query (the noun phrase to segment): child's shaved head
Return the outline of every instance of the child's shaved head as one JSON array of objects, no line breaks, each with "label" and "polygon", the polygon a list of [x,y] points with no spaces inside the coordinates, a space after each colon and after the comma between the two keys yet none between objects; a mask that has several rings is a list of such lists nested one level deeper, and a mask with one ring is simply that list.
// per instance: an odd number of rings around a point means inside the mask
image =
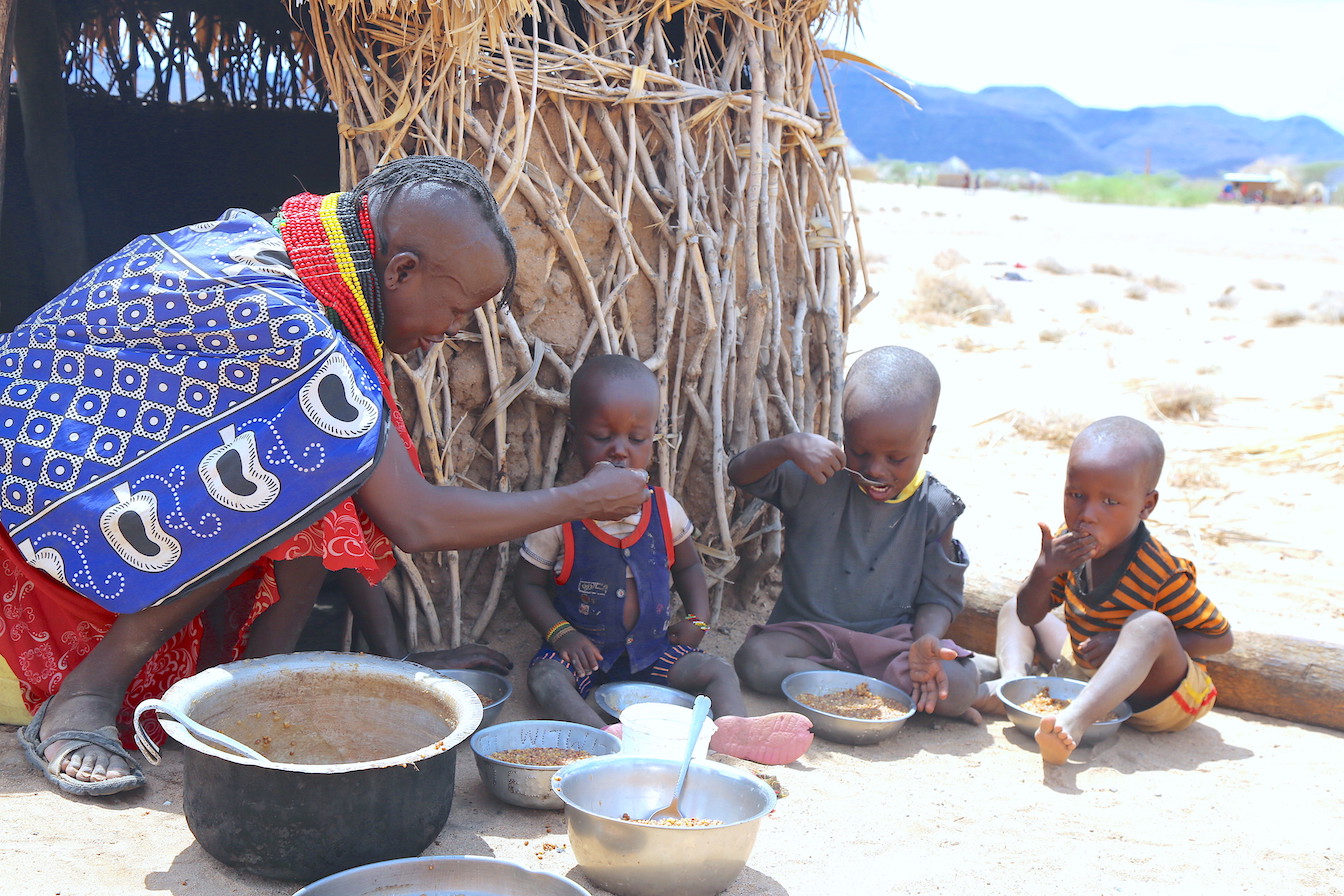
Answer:
[{"label": "child's shaved head", "polygon": [[883,346],[864,353],[852,365],[847,375],[842,402],[842,417],[847,421],[876,410],[923,411],[928,421],[932,422],[940,394],[940,378],[933,364],[922,353],[900,346]]},{"label": "child's shaved head", "polygon": [[593,402],[600,399],[601,388],[608,383],[621,383],[633,386],[647,386],[654,400],[658,400],[658,381],[652,371],[640,361],[632,357],[612,354],[589,357],[573,375],[570,387],[570,415],[572,419],[584,416]]},{"label": "child's shaved head", "polygon": [[1164,464],[1165,452],[1163,444],[1159,436],[1151,427],[1136,419],[1124,416],[1113,416],[1096,421],[1082,430],[1075,439],[1070,454],[1083,454],[1099,451],[1121,455],[1140,472],[1142,481],[1150,492],[1156,488]]}]

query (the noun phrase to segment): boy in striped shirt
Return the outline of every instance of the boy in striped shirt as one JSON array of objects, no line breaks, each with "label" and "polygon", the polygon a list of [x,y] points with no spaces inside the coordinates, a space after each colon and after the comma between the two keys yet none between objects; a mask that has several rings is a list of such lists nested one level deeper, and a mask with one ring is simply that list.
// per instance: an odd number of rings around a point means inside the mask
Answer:
[{"label": "boy in striped shirt", "polygon": [[[1143,525],[1157,504],[1164,449],[1157,432],[1130,417],[1109,417],[1088,425],[1074,440],[1068,459],[1064,497],[1065,528],[1056,535],[1042,522],[1040,555],[1017,595],[1001,612],[998,650],[1002,676],[1027,675],[1037,651],[1056,661],[1051,673],[1089,682],[1063,711],[1043,719],[1035,737],[1046,763],[1064,764],[1089,725],[1103,718],[1123,700],[1134,710],[1129,724],[1147,732],[1182,730],[1211,710],[1217,692],[1202,663],[1195,658],[1228,652],[1234,644],[1230,624],[1196,585],[1194,564],[1170,554]],[[1063,622],[1049,612],[1062,604]]]}]

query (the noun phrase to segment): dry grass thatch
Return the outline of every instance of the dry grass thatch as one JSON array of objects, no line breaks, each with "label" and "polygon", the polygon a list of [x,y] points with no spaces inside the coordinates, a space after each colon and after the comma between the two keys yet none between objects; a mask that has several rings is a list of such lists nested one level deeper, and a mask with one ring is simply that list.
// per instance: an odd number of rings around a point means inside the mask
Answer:
[{"label": "dry grass thatch", "polygon": [[[501,489],[541,488],[576,474],[565,465],[564,420],[570,374],[591,353],[620,352],[641,358],[658,376],[666,409],[655,455],[654,479],[681,498],[701,528],[698,537],[717,604],[732,569],[751,586],[753,557],[771,558],[779,549],[779,529],[757,505],[744,505],[725,478],[730,454],[769,435],[798,428],[837,436],[846,333],[863,270],[848,246],[858,235],[845,195],[844,137],[836,118],[812,98],[813,72],[819,71],[828,107],[836,105],[812,29],[823,19],[854,14],[858,0],[701,0],[693,4],[668,0],[410,3],[387,0],[313,0],[311,12],[323,67],[341,117],[343,179],[350,184],[381,162],[415,152],[463,156],[488,173],[513,229],[522,262],[513,307],[477,312],[478,339],[416,359],[393,359],[401,405],[409,411],[428,474],[438,481]],[[404,563],[398,589],[407,608],[426,607],[430,591],[450,624],[447,642],[479,637],[497,609],[510,559],[507,545],[435,565]]]},{"label": "dry grass thatch", "polygon": [[304,29],[306,5],[263,0],[201,0],[188,4],[168,4],[154,0],[127,0],[114,4],[93,4],[68,0],[54,0],[57,25],[64,43],[64,78],[82,93],[150,103],[195,103],[252,108],[327,109],[327,102],[313,48]]}]

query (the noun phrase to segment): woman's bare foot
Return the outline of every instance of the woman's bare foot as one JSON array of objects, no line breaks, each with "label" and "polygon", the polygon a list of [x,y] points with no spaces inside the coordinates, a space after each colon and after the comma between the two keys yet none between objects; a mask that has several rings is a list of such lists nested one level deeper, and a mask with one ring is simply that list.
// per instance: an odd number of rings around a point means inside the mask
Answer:
[{"label": "woman's bare foot", "polygon": [[1042,719],[1035,738],[1044,761],[1051,764],[1063,765],[1077,746],[1076,740],[1066,729],[1065,725],[1055,716],[1047,716]]},{"label": "woman's bare foot", "polygon": [[[101,731],[115,739],[115,723],[119,702],[106,695],[91,693],[80,693],[67,695],[62,692],[53,697],[41,726],[40,740],[60,732],[97,732],[110,726],[113,732]],[[82,743],[79,747],[66,755],[59,770],[80,781],[97,782],[131,774],[131,770],[125,760],[94,744]],[[60,755],[71,741],[57,741],[43,753],[48,762]]]}]

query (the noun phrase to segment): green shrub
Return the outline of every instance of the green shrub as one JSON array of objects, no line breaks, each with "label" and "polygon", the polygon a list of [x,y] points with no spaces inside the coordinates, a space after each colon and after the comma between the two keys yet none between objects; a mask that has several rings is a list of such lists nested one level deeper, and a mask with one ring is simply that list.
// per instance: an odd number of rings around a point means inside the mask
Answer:
[{"label": "green shrub", "polygon": [[1055,181],[1054,190],[1061,195],[1077,201],[1152,206],[1189,207],[1209,203],[1218,197],[1221,184],[1210,180],[1188,180],[1175,173],[1165,172],[1151,175],[1128,174],[1104,175],[1077,173],[1064,176]]}]

